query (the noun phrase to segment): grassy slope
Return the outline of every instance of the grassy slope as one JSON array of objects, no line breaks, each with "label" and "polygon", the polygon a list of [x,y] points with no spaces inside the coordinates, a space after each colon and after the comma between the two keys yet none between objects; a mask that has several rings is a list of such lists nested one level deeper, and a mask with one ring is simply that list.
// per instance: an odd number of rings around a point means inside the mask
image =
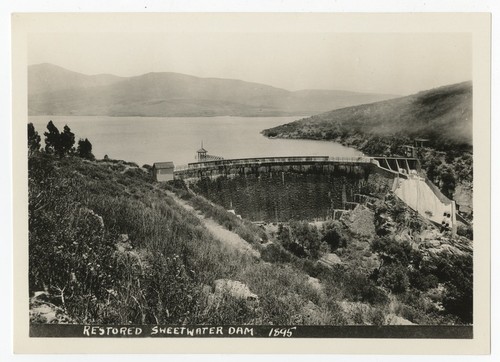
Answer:
[{"label": "grassy slope", "polygon": [[369,136],[392,137],[396,135],[401,135],[405,137],[421,137],[430,139],[433,145],[445,144],[472,145],[472,86],[471,81],[438,88],[418,93],[414,95],[379,102],[335,110],[263,131],[266,135],[271,136],[299,138],[345,138],[358,135],[362,137]]},{"label": "grassy slope", "polygon": [[[363,268],[356,243],[350,243],[345,252],[353,251],[352,260],[345,265],[329,270],[310,259],[299,258],[284,250],[279,241],[262,248],[258,243],[255,228],[226,213],[197,196],[184,195],[195,207],[248,240],[261,250],[262,259],[255,258],[227,247],[211,236],[195,216],[186,211],[164,192],[163,186],[151,182],[149,175],[135,165],[113,161],[88,161],[73,157],[59,159],[39,152],[29,158],[29,199],[30,293],[48,288],[52,299],[72,320],[82,323],[148,323],[225,324],[238,323],[269,324],[387,324],[386,317],[395,313],[420,323],[430,324],[448,322],[430,305],[414,297],[415,301],[406,301],[392,295],[389,305],[385,291],[368,279],[373,267]],[[211,303],[205,288],[221,277],[243,282],[259,297],[260,303],[257,309],[248,308],[246,304],[227,296],[217,304]],[[317,277],[322,284],[319,289],[310,281],[309,276]],[[364,240],[363,255],[368,252]],[[408,295],[415,295],[415,291],[408,291]],[[404,214],[398,210],[398,217]]]},{"label": "grassy slope", "polygon": [[[327,294],[320,293],[309,284],[307,274],[291,265],[265,263],[226,247],[209,235],[198,219],[181,208],[159,188],[148,180],[148,176],[136,167],[126,170],[124,163],[92,162],[71,157],[59,159],[43,154],[37,154],[29,159],[30,229],[30,292],[47,288],[53,296],[52,302],[58,305],[75,321],[89,323],[249,323],[280,324],[323,323],[344,324],[349,321],[348,316],[340,312],[334,301],[339,298],[338,288]],[[227,298],[217,305],[210,304],[203,287],[220,278],[227,278],[241,281],[260,297],[260,309],[250,310],[237,301]],[[316,304],[316,317],[308,317],[303,309],[310,300]],[[128,241],[122,242],[124,233],[128,236]]]}]

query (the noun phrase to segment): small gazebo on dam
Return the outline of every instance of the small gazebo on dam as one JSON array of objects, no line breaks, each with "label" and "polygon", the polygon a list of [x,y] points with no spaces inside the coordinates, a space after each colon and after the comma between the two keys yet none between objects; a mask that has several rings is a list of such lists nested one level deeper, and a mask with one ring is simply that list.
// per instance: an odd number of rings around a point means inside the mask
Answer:
[{"label": "small gazebo on dam", "polygon": [[219,160],[223,160],[224,158],[220,156],[210,155],[209,155],[207,150],[203,147],[203,140],[201,143],[201,148],[197,150],[197,154],[196,158],[197,162],[215,161]]}]

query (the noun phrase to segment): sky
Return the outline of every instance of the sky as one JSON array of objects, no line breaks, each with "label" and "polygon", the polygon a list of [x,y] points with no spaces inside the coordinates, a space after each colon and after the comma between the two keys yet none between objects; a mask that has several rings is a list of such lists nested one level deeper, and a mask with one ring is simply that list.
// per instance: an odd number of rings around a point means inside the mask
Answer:
[{"label": "sky", "polygon": [[153,72],[174,72],[203,77],[229,78],[266,84],[289,90],[312,89],[331,89],[404,95],[439,86],[456,83],[472,79],[472,61],[471,36],[464,33],[245,33],[213,32],[167,33],[108,33],[104,32],[64,33],[42,33],[30,34],[28,41],[28,64],[51,63],[70,70],[86,74],[108,73],[120,76],[133,76]]}]

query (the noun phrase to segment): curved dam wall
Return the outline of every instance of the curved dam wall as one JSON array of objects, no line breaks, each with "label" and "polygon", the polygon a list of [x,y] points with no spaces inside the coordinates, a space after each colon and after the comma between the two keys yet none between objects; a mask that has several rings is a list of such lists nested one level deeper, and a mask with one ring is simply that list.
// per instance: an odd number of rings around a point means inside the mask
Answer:
[{"label": "curved dam wall", "polygon": [[377,196],[384,195],[392,189],[394,181],[394,175],[379,168],[371,162],[347,162],[317,161],[300,163],[286,162],[260,163],[243,165],[223,163],[216,167],[201,168],[178,173],[176,177],[184,180],[196,192],[227,209],[232,209],[243,217],[255,221],[279,221],[325,219],[333,216],[333,209],[344,209],[349,207],[349,203],[354,201],[354,194],[365,194]]}]

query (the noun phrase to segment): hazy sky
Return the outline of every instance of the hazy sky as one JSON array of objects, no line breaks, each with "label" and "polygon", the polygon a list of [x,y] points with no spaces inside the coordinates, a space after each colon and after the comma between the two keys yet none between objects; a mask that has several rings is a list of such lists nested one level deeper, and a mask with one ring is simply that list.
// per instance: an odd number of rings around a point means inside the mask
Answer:
[{"label": "hazy sky", "polygon": [[336,89],[405,95],[438,86],[470,80],[472,76],[471,38],[468,34],[452,33],[385,34],[299,33],[239,33],[214,32],[212,33],[53,33],[31,34],[28,43],[28,64],[52,63],[68,69],[86,74],[108,73],[123,76],[130,76],[153,72],[175,72],[204,77],[230,78],[267,84],[289,90],[310,89]]}]

